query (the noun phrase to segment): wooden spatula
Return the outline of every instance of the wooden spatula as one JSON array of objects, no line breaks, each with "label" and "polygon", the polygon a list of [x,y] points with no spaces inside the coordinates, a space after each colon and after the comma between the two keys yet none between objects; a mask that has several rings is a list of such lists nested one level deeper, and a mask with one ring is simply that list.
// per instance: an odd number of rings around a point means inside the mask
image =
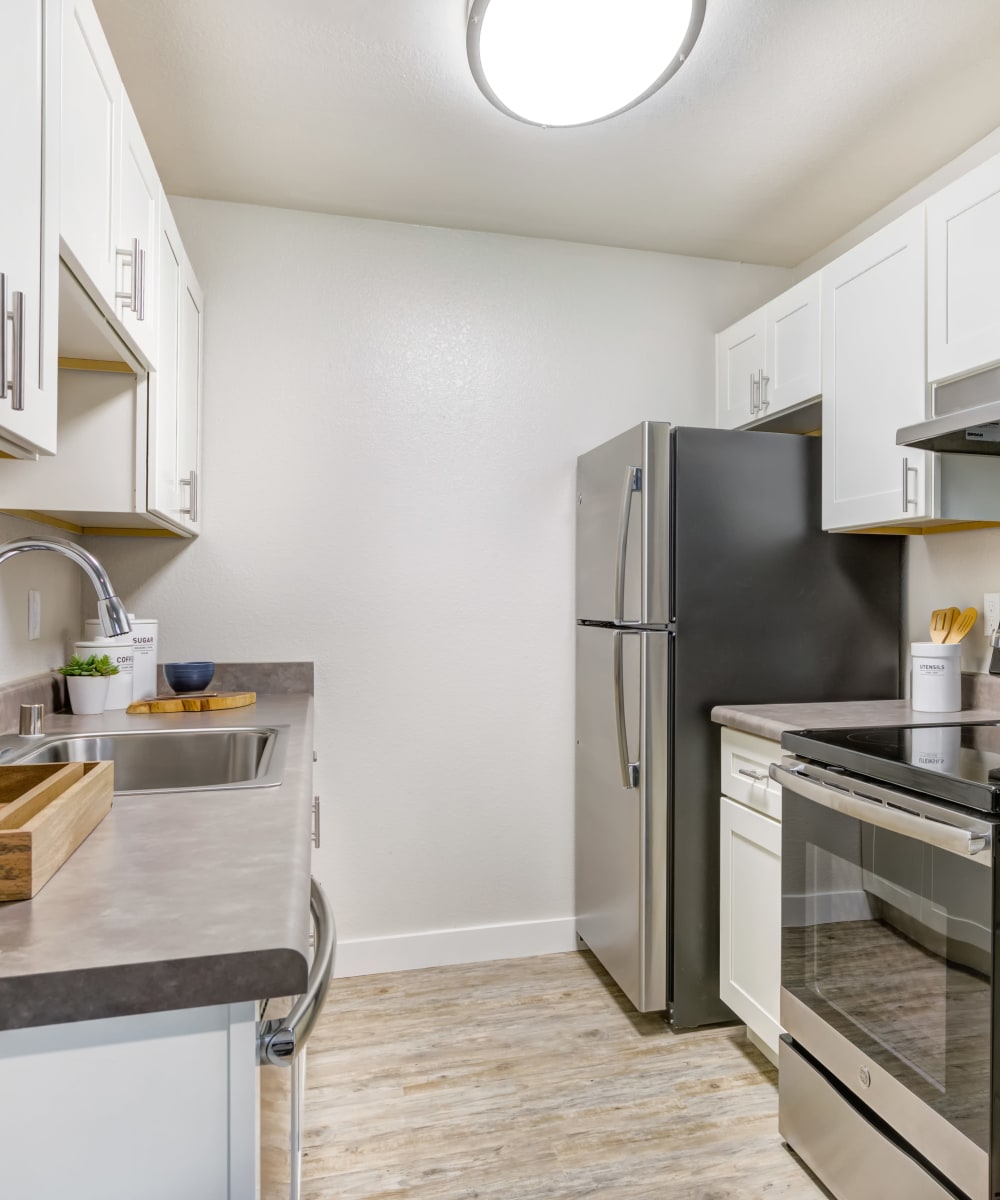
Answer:
[{"label": "wooden spatula", "polygon": [[960,618],[960,611],[954,607],[935,610],[931,613],[930,634],[932,642],[940,644],[945,642],[956,619]]},{"label": "wooden spatula", "polygon": [[970,607],[963,610],[953,622],[945,639],[945,644],[954,644],[960,642],[974,626],[978,616],[977,608]]}]

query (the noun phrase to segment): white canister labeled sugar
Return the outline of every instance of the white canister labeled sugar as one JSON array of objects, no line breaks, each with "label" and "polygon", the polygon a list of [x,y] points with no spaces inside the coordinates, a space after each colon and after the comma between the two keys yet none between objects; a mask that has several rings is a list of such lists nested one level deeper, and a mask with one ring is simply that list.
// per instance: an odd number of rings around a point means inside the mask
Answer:
[{"label": "white canister labeled sugar", "polygon": [[73,652],[77,657],[85,659],[92,655],[99,657],[105,655],[118,667],[118,673],[109,677],[109,687],[104,706],[105,710],[124,710],[132,703],[133,693],[133,674],[134,650],[131,634],[114,637],[95,636],[75,643]]},{"label": "white canister labeled sugar", "polygon": [[[132,629],[132,638],[134,650],[133,679],[133,701],[155,698],[157,692],[157,652],[158,623],[156,619],[147,619],[137,618],[133,613],[127,613]],[[85,623],[85,630],[88,636],[97,636],[102,631],[100,621],[96,619],[88,619]]]},{"label": "white canister labeled sugar", "polygon": [[935,712],[952,712],[961,710],[961,644],[927,643],[911,643],[912,674],[911,706],[914,711]]}]

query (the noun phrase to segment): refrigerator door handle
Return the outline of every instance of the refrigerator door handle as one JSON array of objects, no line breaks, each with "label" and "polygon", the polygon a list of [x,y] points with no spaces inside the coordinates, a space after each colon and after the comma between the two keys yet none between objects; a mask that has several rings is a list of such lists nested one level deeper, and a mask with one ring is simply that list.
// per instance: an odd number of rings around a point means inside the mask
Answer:
[{"label": "refrigerator door handle", "polygon": [[624,789],[636,789],[639,783],[639,761],[629,761],[626,721],[624,703],[623,636],[632,636],[622,631],[615,631],[613,635],[613,679],[618,747],[622,781]]},{"label": "refrigerator door handle", "polygon": [[624,623],[625,579],[627,547],[633,493],[642,491],[642,469],[636,466],[626,466],[618,530],[618,539],[615,580],[614,615],[614,623]]}]

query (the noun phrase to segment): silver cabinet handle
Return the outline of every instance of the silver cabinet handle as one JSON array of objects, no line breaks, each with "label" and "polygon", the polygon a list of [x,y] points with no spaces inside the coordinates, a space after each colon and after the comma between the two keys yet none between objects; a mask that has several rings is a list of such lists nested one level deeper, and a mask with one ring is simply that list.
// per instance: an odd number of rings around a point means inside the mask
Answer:
[{"label": "silver cabinet handle", "polygon": [[897,803],[909,799],[905,795],[886,788],[867,785],[874,794],[867,796],[848,787],[850,780],[844,777],[844,788],[830,786],[807,778],[798,772],[776,763],[770,765],[769,776],[782,786],[826,808],[873,826],[891,831],[925,844],[962,856],[974,856],[989,848],[990,834],[946,824],[940,819],[930,819],[890,805],[895,797]]},{"label": "silver cabinet handle", "polygon": [[179,479],[179,484],[190,487],[188,507],[181,507],[178,512],[189,516],[192,523],[198,523],[198,481],[197,472],[193,467],[188,477]]},{"label": "silver cabinet handle", "polygon": [[8,387],[7,325],[8,316],[7,301],[7,288],[6,275],[0,271],[0,400],[6,399]]},{"label": "silver cabinet handle", "polygon": [[311,878],[310,909],[316,932],[316,948],[308,975],[306,991],[298,998],[287,1016],[260,1022],[258,1029],[258,1061],[263,1064],[289,1067],[304,1047],[320,1013],[328,991],[335,958],[336,944],[336,930],[333,911],[325,892],[316,879]]},{"label": "silver cabinet handle", "polygon": [[759,406],[757,411],[763,412],[769,404],[767,397],[767,386],[771,378],[764,374],[761,368],[761,385]]},{"label": "silver cabinet handle", "polygon": [[146,251],[140,248],[139,253],[139,284],[137,290],[137,319],[144,322],[144,305],[146,274]]},{"label": "silver cabinet handle", "polygon": [[[24,292],[14,291],[10,294],[11,306],[9,310],[6,275],[0,272],[0,399],[6,399],[9,392],[12,410],[24,411]],[[11,325],[11,343],[9,356],[7,349],[7,326],[9,321]]]},{"label": "silver cabinet handle", "polygon": [[758,411],[759,403],[759,380],[756,372],[750,372],[750,411],[751,415],[755,415]]},{"label": "silver cabinet handle", "polygon": [[908,514],[909,506],[918,504],[917,496],[911,498],[909,486],[909,478],[911,474],[916,474],[919,469],[915,466],[910,464],[908,458],[904,457],[902,461],[903,465],[902,490],[903,513]]},{"label": "silver cabinet handle", "polygon": [[6,381],[7,388],[10,392],[11,408],[16,411],[24,411],[24,367],[25,363],[24,342],[24,293],[14,290],[11,294],[11,307],[9,314],[4,306],[4,334],[6,334],[6,321],[11,320],[12,329],[10,363],[11,368],[10,377]]},{"label": "silver cabinet handle", "polygon": [[131,288],[126,291],[116,291],[115,297],[123,302],[123,307],[132,311],[138,320],[144,320],[145,255],[138,238],[133,238],[130,250],[116,249],[116,255],[127,262],[131,275]]},{"label": "silver cabinet handle", "polygon": [[756,771],[745,768],[737,768],[737,774],[751,779],[756,782],[766,781],[769,777],[767,772]]},{"label": "silver cabinet handle", "polygon": [[617,629],[613,635],[613,686],[620,767],[623,787],[630,790],[639,786],[639,762],[629,760],[624,700],[623,637],[634,635]]},{"label": "silver cabinet handle", "polygon": [[321,840],[321,803],[319,795],[313,797],[313,821],[312,840],[315,848],[320,848]]},{"label": "silver cabinet handle", "polygon": [[626,466],[625,473],[622,501],[619,517],[617,551],[615,577],[614,620],[618,624],[624,621],[625,576],[628,537],[631,515],[632,498],[634,493],[642,491],[642,471],[640,467]]}]

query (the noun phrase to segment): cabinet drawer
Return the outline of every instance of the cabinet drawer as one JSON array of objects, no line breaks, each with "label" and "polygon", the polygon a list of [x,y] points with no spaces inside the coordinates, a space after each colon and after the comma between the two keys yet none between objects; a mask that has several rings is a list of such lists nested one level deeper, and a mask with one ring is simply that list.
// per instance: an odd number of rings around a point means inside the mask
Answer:
[{"label": "cabinet drawer", "polygon": [[781,820],[781,790],[779,785],[769,778],[768,769],[771,763],[781,761],[783,753],[779,742],[723,727],[721,738],[721,790],[724,795],[770,817]]}]

